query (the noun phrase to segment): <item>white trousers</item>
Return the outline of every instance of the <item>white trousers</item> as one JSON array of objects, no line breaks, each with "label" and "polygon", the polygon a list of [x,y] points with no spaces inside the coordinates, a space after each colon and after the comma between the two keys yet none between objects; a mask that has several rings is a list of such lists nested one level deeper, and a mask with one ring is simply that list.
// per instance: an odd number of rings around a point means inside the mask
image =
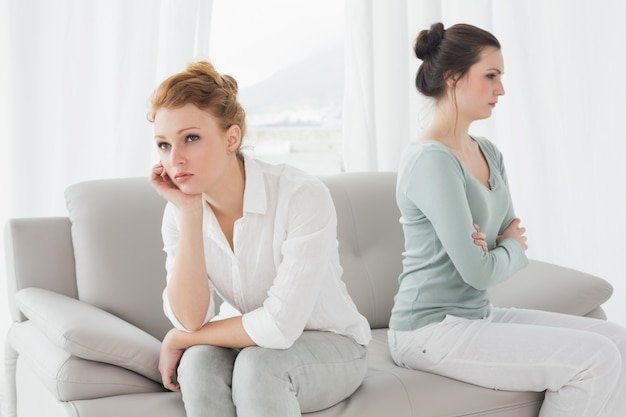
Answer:
[{"label": "white trousers", "polygon": [[616,324],[602,320],[540,311],[509,308],[493,308],[489,317],[478,320],[470,320],[448,315],[443,322],[429,325],[414,331],[389,331],[389,341],[392,357],[398,366],[426,371],[488,388],[515,391],[547,391],[539,417],[626,417],[626,329]]}]

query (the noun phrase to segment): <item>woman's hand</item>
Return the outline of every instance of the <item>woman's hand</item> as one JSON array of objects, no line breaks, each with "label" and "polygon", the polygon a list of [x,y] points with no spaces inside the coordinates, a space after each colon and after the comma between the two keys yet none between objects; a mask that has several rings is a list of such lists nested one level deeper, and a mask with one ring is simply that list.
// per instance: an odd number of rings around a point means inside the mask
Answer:
[{"label": "woman's hand", "polygon": [[177,371],[180,360],[185,350],[184,348],[178,347],[176,346],[175,337],[177,330],[173,329],[168,332],[163,340],[160,352],[160,356],[158,368],[161,374],[163,384],[165,388],[174,391],[180,391],[180,386],[177,380]]},{"label": "woman's hand", "polygon": [[161,162],[152,167],[150,178],[150,182],[153,187],[158,193],[162,197],[168,201],[179,207],[189,204],[192,205],[197,201],[195,200],[201,201],[201,194],[195,195],[186,194],[177,187],[166,172]]},{"label": "woman's hand", "polygon": [[503,240],[509,238],[513,239],[525,250],[529,249],[526,243],[527,239],[525,235],[526,231],[525,227],[520,227],[520,218],[515,218],[507,227],[503,233],[503,234],[497,237],[496,242],[498,244]]},{"label": "woman's hand", "polygon": [[488,251],[488,247],[486,241],[486,236],[485,234],[480,232],[479,226],[477,224],[473,224],[475,231],[472,235],[473,240],[475,245],[480,246],[485,253],[489,252]]}]

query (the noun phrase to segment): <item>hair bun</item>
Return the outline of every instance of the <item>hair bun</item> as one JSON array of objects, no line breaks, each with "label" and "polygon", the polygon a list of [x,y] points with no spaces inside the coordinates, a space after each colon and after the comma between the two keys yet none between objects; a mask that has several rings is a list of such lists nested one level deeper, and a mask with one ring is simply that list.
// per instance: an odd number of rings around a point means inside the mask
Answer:
[{"label": "hair bun", "polygon": [[424,60],[433,55],[437,50],[444,36],[445,31],[443,23],[438,22],[431,25],[430,29],[421,31],[418,36],[415,43],[414,48],[415,53],[418,59]]},{"label": "hair bun", "polygon": [[233,77],[229,75],[223,74],[221,78],[224,84],[224,87],[228,89],[232,94],[237,95],[238,91],[238,84],[234,78]]},{"label": "hair bun", "polygon": [[236,81],[232,76],[218,73],[213,64],[208,61],[200,60],[189,64],[186,71],[187,73],[200,78],[209,79],[216,84],[231,94],[237,97],[238,91],[238,85]]}]

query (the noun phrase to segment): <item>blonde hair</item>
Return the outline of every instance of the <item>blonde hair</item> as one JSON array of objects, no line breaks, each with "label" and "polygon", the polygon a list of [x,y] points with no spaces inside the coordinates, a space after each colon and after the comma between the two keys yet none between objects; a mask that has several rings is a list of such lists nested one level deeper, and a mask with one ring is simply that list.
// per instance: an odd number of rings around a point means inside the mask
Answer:
[{"label": "blonde hair", "polygon": [[178,108],[190,103],[201,109],[209,112],[218,119],[222,129],[226,130],[235,124],[240,127],[242,139],[246,131],[245,111],[237,99],[238,85],[235,79],[229,75],[220,75],[209,61],[198,61],[187,66],[186,70],[171,76],[161,83],[154,92],[151,99],[151,109],[148,115],[148,120],[153,123],[156,113],[162,108]]}]

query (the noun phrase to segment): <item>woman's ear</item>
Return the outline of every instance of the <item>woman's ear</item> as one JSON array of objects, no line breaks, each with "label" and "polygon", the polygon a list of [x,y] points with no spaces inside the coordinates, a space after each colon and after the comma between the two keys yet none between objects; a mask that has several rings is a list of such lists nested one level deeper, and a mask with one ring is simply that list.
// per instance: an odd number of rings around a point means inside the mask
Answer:
[{"label": "woman's ear", "polygon": [[458,75],[449,73],[445,75],[445,81],[448,88],[453,89],[456,85],[459,79]]},{"label": "woman's ear", "polygon": [[241,137],[241,128],[237,125],[233,125],[228,128],[226,133],[227,135],[227,149],[229,153],[237,153],[240,148],[242,138]]}]

